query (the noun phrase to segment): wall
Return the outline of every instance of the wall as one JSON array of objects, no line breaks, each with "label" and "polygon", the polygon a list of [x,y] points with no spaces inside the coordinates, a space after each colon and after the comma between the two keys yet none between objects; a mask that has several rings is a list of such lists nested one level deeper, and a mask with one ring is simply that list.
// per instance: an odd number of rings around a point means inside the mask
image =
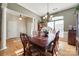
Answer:
[{"label": "wall", "polygon": [[74,14],[74,8],[70,8],[72,9],[65,10],[54,14],[54,16],[64,16],[64,30],[67,31],[68,30],[68,26],[71,25],[76,26],[76,18],[77,18]]},{"label": "wall", "polygon": [[76,34],[77,32],[76,37],[76,48],[77,52],[76,50],[78,56],[79,54],[79,13],[78,11],[77,22],[77,29]]},{"label": "wall", "polygon": [[26,33],[26,23],[25,19],[24,19],[20,21],[17,16],[7,13],[7,39],[12,38],[19,37],[20,36],[20,32],[22,32]]},{"label": "wall", "polygon": [[77,23],[76,21],[77,25],[77,29],[76,34],[77,32],[76,36],[78,41],[79,41],[79,13],[78,11],[77,18]]},{"label": "wall", "polygon": [[0,4],[0,49],[1,47],[1,26],[2,18],[2,14],[1,3]]},{"label": "wall", "polygon": [[0,4],[0,41],[1,39],[1,26],[2,18],[2,14],[1,3]]}]

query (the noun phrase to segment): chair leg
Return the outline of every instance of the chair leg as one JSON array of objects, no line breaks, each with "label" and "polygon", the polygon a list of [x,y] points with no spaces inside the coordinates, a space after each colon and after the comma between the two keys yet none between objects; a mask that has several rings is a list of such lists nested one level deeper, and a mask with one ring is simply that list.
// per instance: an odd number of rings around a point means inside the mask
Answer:
[{"label": "chair leg", "polygon": [[25,56],[25,53],[23,53],[23,56]]},{"label": "chair leg", "polygon": [[25,56],[25,49],[24,47],[24,51],[23,55]]},{"label": "chair leg", "polygon": [[52,55],[52,56],[56,55],[57,57],[57,55],[56,51],[57,53],[56,49],[54,49]]},{"label": "chair leg", "polygon": [[52,56],[54,56],[54,49],[52,52]]},{"label": "chair leg", "polygon": [[30,47],[26,50],[29,50],[27,52],[30,57],[32,54]]},{"label": "chair leg", "polygon": [[47,49],[45,49],[45,54],[47,57]]}]

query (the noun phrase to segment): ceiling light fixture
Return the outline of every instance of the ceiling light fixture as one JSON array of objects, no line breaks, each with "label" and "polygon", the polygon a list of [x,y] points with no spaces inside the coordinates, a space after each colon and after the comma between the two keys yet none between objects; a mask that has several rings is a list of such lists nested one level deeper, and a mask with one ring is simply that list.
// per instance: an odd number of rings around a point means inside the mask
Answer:
[{"label": "ceiling light fixture", "polygon": [[45,16],[42,18],[45,19],[48,21],[50,20],[51,17],[52,19],[53,15],[50,15],[49,10],[49,4],[47,2],[47,12]]},{"label": "ceiling light fixture", "polygon": [[22,11],[20,8],[19,12],[20,10],[19,20],[22,20],[22,13],[21,15]]},{"label": "ceiling light fixture", "polygon": [[20,13],[19,20],[22,20],[22,15]]}]

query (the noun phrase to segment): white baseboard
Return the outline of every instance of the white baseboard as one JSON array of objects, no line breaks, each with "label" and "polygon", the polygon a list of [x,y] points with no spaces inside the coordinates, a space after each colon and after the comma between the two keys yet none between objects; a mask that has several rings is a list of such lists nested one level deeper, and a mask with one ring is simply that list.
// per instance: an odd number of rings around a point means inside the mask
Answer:
[{"label": "white baseboard", "polygon": [[68,41],[68,31],[65,31],[64,34],[64,40],[67,41]]},{"label": "white baseboard", "polygon": [[68,31],[65,31],[64,34],[64,38],[60,40],[65,41],[67,42],[68,40]]},{"label": "white baseboard", "polygon": [[1,48],[0,51],[7,49],[7,47],[3,47],[5,48]]}]

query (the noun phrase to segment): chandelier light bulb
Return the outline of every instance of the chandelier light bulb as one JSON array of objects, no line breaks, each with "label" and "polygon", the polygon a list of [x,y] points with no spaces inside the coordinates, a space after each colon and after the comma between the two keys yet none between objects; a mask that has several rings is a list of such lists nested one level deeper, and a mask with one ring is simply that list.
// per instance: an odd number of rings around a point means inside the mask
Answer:
[{"label": "chandelier light bulb", "polygon": [[54,15],[49,16],[52,18],[53,16]]},{"label": "chandelier light bulb", "polygon": [[42,18],[45,19],[45,17]]},{"label": "chandelier light bulb", "polygon": [[45,15],[45,18],[47,18],[47,15]]},{"label": "chandelier light bulb", "polygon": [[21,16],[20,18],[19,16],[19,20],[22,20]]}]

